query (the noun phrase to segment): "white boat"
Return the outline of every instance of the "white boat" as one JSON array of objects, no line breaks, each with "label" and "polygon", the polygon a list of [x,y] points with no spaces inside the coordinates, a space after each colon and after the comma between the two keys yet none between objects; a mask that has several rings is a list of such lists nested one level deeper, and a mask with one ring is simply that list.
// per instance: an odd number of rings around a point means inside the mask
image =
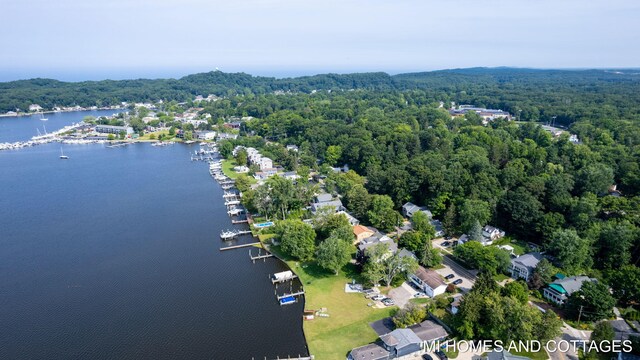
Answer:
[{"label": "white boat", "polygon": [[41,112],[40,115],[40,120],[43,121],[47,121],[48,119],[49,118],[45,118],[43,114],[43,112]]},{"label": "white boat", "polygon": [[69,159],[69,157],[65,155],[64,154],[62,148],[60,149],[61,151],[60,159]]}]

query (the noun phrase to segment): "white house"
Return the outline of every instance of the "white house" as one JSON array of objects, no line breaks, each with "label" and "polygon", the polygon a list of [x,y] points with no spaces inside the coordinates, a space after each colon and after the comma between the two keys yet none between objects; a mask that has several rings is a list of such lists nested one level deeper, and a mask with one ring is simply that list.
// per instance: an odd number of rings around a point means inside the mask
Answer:
[{"label": "white house", "polygon": [[29,110],[30,112],[34,112],[41,111],[42,109],[42,107],[40,105],[36,104],[33,104],[29,105]]},{"label": "white house", "polygon": [[272,169],[273,167],[273,162],[270,158],[266,157],[261,157],[258,163],[256,164],[259,166],[260,170],[264,171],[267,169]]},{"label": "white house", "polygon": [[409,275],[409,280],[419,287],[427,296],[434,297],[441,294],[444,294],[447,286],[439,274],[432,270],[426,269],[424,267],[420,266],[416,272]]},{"label": "white house", "polygon": [[482,240],[483,245],[490,245],[496,240],[501,238],[505,236],[505,232],[495,227],[488,225],[486,225],[482,230],[483,242]]},{"label": "white house", "polygon": [[592,279],[586,276],[575,276],[571,277],[567,277],[553,281],[549,286],[544,289],[543,293],[544,297],[554,302],[559,305],[564,304],[569,297],[575,292],[581,289],[583,283],[587,281],[595,281],[595,279]]},{"label": "white house", "polygon": [[542,255],[539,253],[530,253],[518,257],[511,260],[510,269],[511,273],[511,277],[515,279],[523,279],[527,282],[531,277],[534,270],[539,262],[542,258]]}]

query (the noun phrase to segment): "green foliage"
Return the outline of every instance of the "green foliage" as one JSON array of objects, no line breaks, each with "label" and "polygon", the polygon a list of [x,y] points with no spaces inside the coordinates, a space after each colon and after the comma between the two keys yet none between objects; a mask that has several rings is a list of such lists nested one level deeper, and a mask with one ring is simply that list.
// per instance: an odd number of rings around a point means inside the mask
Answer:
[{"label": "green foliage", "polygon": [[479,224],[487,224],[491,217],[491,211],[489,203],[481,200],[467,199],[462,204],[459,214],[461,231],[470,233],[476,221]]},{"label": "green foliage", "polygon": [[315,251],[315,239],[316,235],[312,226],[305,223],[300,220],[285,220],[278,222],[275,230],[280,240],[282,250],[288,254],[303,261],[308,261],[312,259]]},{"label": "green foliage", "polygon": [[430,219],[426,213],[422,211],[417,211],[419,212],[414,213],[411,219],[413,229],[424,234],[430,234],[432,239],[436,231],[430,223]]},{"label": "green foliage", "polygon": [[594,342],[600,343],[603,341],[611,341],[615,338],[615,333],[613,328],[609,322],[605,321],[601,321],[595,325],[594,329],[591,335],[590,340]]},{"label": "green foliage", "polygon": [[524,282],[520,281],[514,281],[506,284],[502,289],[502,295],[505,296],[511,297],[517,300],[522,304],[526,304],[528,301],[528,287]]},{"label": "green foliage", "polygon": [[625,305],[629,305],[633,303],[637,304],[640,297],[640,268],[633,265],[626,265],[618,269],[610,271],[607,277],[612,288],[614,296],[618,299],[621,304]]},{"label": "green foliage", "polygon": [[407,306],[397,311],[395,315],[392,318],[393,323],[395,324],[396,328],[407,328],[407,327],[421,322],[425,319],[427,314],[425,308],[419,305],[410,302]]},{"label": "green foliage", "polygon": [[333,272],[337,275],[340,268],[341,268],[349,262],[351,258],[351,244],[337,236],[332,235],[318,246],[316,258],[317,263],[322,267]]},{"label": "green foliage", "polygon": [[568,311],[574,319],[577,319],[580,313],[580,309],[582,306],[582,312],[581,319],[589,321],[596,321],[609,318],[613,313],[612,309],[615,305],[615,299],[610,295],[609,288],[605,283],[585,281],[580,290],[573,293],[569,298],[566,305]]},{"label": "green foliage", "polygon": [[506,273],[510,263],[510,257],[507,252],[494,246],[484,246],[480,243],[476,241],[469,241],[456,247],[453,254],[474,269],[479,269],[490,273],[494,275],[500,273]]},{"label": "green foliage", "polygon": [[337,234],[343,241],[351,243],[354,237],[352,230],[352,227],[344,214],[338,214],[336,213],[319,211],[314,220],[314,225],[319,239],[327,239],[331,234],[335,235]]},{"label": "green foliage", "polygon": [[424,248],[430,240],[430,239],[427,235],[422,233],[418,231],[408,231],[403,233],[399,240],[398,244],[403,247],[410,251],[415,252],[419,250]]},{"label": "green foliage", "polygon": [[238,150],[235,157],[236,163],[236,164],[240,166],[244,166],[248,165],[247,160],[247,153],[246,149],[242,148]]},{"label": "green foliage", "polygon": [[414,272],[419,266],[416,260],[410,257],[403,257],[399,256],[399,252],[392,254],[388,253],[388,248],[386,244],[377,244],[367,250],[367,260],[363,268],[362,276],[371,284],[377,284],[381,282],[388,286],[392,283],[395,278],[403,274]]},{"label": "green foliage", "polygon": [[469,231],[469,238],[474,241],[481,242],[482,242],[483,238],[482,231],[482,227],[479,222],[478,220],[475,220]]},{"label": "green foliage", "polygon": [[384,231],[391,231],[398,223],[400,215],[395,211],[393,202],[389,196],[383,195],[372,195],[371,207],[367,214],[369,222],[372,226]]},{"label": "green foliage", "polygon": [[539,289],[552,281],[554,275],[558,273],[558,269],[553,266],[546,258],[542,258],[539,262],[534,270],[532,275],[529,281],[529,286],[533,289]]},{"label": "green foliage", "polygon": [[424,266],[429,268],[437,266],[442,263],[442,256],[439,251],[431,246],[431,241],[427,241],[419,252],[418,255],[419,255],[420,263]]},{"label": "green foliage", "polygon": [[362,219],[366,218],[371,202],[371,197],[368,192],[364,186],[358,184],[349,189],[346,193],[344,198],[345,202],[345,206],[353,213],[356,218]]},{"label": "green foliage", "polygon": [[588,239],[579,237],[575,230],[558,230],[552,234],[547,245],[548,250],[554,255],[564,271],[570,274],[576,274],[590,267],[592,263],[591,250],[590,244]]}]

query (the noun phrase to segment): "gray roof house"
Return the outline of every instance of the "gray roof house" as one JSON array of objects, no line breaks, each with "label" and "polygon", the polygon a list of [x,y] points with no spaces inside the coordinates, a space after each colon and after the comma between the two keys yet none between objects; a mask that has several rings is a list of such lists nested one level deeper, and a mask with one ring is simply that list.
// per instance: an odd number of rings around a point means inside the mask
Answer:
[{"label": "gray roof house", "polygon": [[441,221],[433,219],[433,220],[430,221],[431,225],[434,227],[435,231],[435,237],[441,237],[445,235],[446,234],[444,228],[444,227]]},{"label": "gray roof house", "polygon": [[403,216],[410,218],[411,217],[416,213],[420,211],[424,212],[428,217],[430,220],[433,216],[432,213],[425,207],[421,207],[414,204],[410,202],[406,202],[402,207],[402,212]]},{"label": "gray roof house", "polygon": [[523,279],[526,281],[528,281],[537,265],[542,258],[541,253],[536,252],[534,253],[530,253],[523,255],[511,260],[510,269],[511,273],[511,277],[515,279]]},{"label": "gray roof house", "polygon": [[581,289],[583,283],[587,281],[597,281],[593,279],[586,276],[575,276],[571,277],[567,277],[553,281],[549,286],[544,289],[543,293],[544,297],[554,302],[559,305],[564,304],[571,294]]},{"label": "gray roof house", "polygon": [[495,227],[488,225],[487,225],[482,229],[483,243],[485,245],[490,245],[493,243],[492,242],[505,236],[505,232]]},{"label": "gray roof house", "polygon": [[390,353],[392,358],[398,358],[421,351],[422,347],[421,348],[422,341],[411,329],[397,329],[389,333],[381,336],[380,337],[385,347]]},{"label": "gray roof house", "polygon": [[422,341],[427,343],[445,339],[449,335],[444,327],[431,320],[426,320],[418,324],[409,327]]},{"label": "gray roof house", "polygon": [[339,198],[333,199],[331,194],[324,193],[316,196],[315,202],[311,204],[311,211],[315,214],[319,210],[323,208],[333,208],[335,213],[344,210],[343,204]]},{"label": "gray roof house", "polygon": [[367,238],[361,241],[358,245],[359,255],[364,256],[366,255],[366,250],[380,243],[386,244],[389,248],[389,252],[392,254],[398,251],[398,247],[396,243],[390,238],[386,235],[377,231],[374,235]]},{"label": "gray roof house", "polygon": [[390,352],[386,349],[382,343],[376,342],[378,343],[367,344],[367,345],[352,349],[348,355],[347,360],[385,360],[390,359]]},{"label": "gray roof house", "polygon": [[512,354],[505,350],[504,350],[500,352],[494,350],[494,351],[489,352],[486,357],[487,360],[531,360],[530,358],[521,356],[517,356]]},{"label": "gray roof house", "polygon": [[440,275],[436,272],[432,270],[419,266],[415,273],[408,275],[408,279],[421,289],[427,296],[432,297],[442,294],[446,291],[447,286]]}]

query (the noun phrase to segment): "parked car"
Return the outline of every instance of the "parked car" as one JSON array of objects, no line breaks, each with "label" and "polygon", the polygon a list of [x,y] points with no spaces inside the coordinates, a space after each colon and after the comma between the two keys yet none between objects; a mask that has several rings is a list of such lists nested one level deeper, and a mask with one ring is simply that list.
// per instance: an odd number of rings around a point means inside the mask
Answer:
[{"label": "parked car", "polygon": [[425,360],[433,360],[433,358],[428,354],[424,354],[423,356],[422,354],[422,359]]},{"label": "parked car", "polygon": [[445,236],[444,239],[446,240],[450,240],[453,238],[450,236]]},{"label": "parked car", "polygon": [[448,360],[448,358],[446,354],[442,351],[440,350],[436,350],[435,353],[438,357],[441,360]]},{"label": "parked car", "polygon": [[382,298],[382,303],[386,306],[391,306],[395,305],[395,303],[392,299],[388,298],[384,298],[383,300]]},{"label": "parked car", "polygon": [[458,285],[462,283],[463,281],[462,279],[458,279],[452,282],[454,283],[451,284],[455,285]]},{"label": "parked car", "polygon": [[373,289],[363,289],[362,292],[367,295],[374,293],[373,294],[377,293],[377,291]]},{"label": "parked car", "polygon": [[378,294],[371,297],[371,299],[375,301],[380,301],[386,298],[384,295]]},{"label": "parked car", "polygon": [[414,294],[415,299],[416,298],[424,297],[427,295],[423,292],[418,292]]},{"label": "parked car", "polygon": [[441,245],[444,247],[449,247],[451,244],[451,242],[449,241],[444,241]]},{"label": "parked car", "polygon": [[456,276],[453,274],[449,274],[445,276],[445,280],[446,279],[448,280],[453,278]]}]

